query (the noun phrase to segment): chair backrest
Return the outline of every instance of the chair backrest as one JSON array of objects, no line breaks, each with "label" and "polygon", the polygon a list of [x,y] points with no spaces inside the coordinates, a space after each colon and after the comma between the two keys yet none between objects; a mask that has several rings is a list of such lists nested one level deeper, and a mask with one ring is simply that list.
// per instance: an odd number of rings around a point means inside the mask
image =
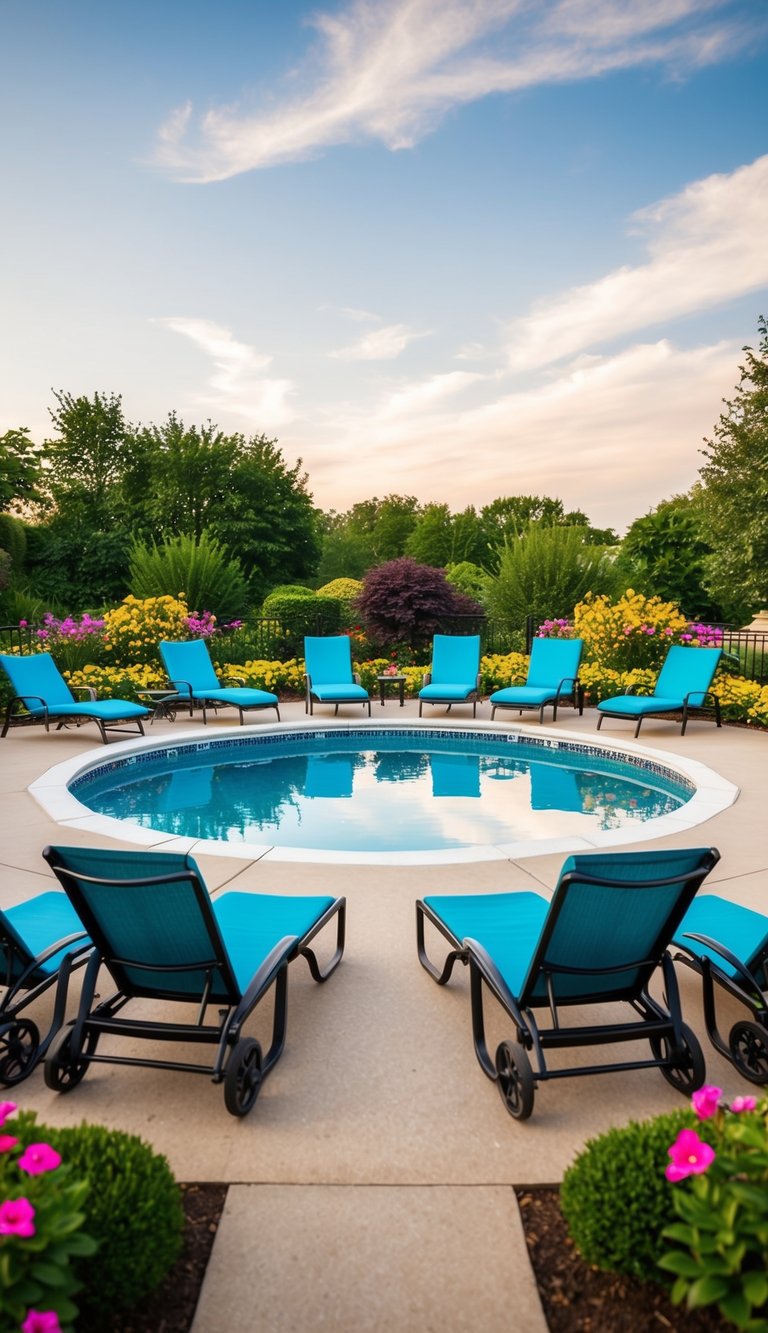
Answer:
[{"label": "chair backrest", "polygon": [[654,696],[682,700],[685,695],[705,695],[709,689],[722,654],[722,648],[698,648],[682,645],[673,645],[669,649],[654,689]]},{"label": "chair backrest", "polygon": [[169,680],[175,688],[183,687],[182,682],[187,682],[196,691],[219,688],[219,681],[212,665],[207,645],[202,639],[186,641],[160,641],[159,649]]},{"label": "chair backrest", "polygon": [[9,987],[18,979],[33,960],[33,955],[5,912],[0,911],[0,986]]},{"label": "chair backrest", "polygon": [[240,991],[202,879],[193,858],[180,854],[137,851],[133,852],[51,845],[43,851],[119,988],[130,995],[167,999],[200,999],[210,978],[209,1001],[235,1004],[240,998]]},{"label": "chair backrest", "polygon": [[547,1002],[547,977],[556,1001],[567,1004],[614,999],[634,999],[644,990],[702,881],[720,858],[714,847],[660,851],[576,855],[566,859],[520,994],[520,1004],[541,1004]]},{"label": "chair backrest", "polygon": [[40,653],[27,656],[0,655],[0,663],[8,676],[16,695],[21,697],[30,712],[41,712],[40,697],[50,706],[60,706],[74,703],[74,698],[71,691],[49,653]]},{"label": "chair backrest", "polygon": [[562,680],[573,679],[577,676],[583,649],[583,641],[579,639],[558,639],[538,637],[533,639],[526,684],[538,688],[556,688]]},{"label": "chair backrest", "polygon": [[480,655],[480,635],[447,635],[437,634],[433,636],[431,678],[431,684],[474,684],[479,673]]},{"label": "chair backrest", "polygon": [[304,638],[304,651],[306,670],[314,685],[348,684],[353,681],[350,639],[347,634],[337,636],[309,636]]}]

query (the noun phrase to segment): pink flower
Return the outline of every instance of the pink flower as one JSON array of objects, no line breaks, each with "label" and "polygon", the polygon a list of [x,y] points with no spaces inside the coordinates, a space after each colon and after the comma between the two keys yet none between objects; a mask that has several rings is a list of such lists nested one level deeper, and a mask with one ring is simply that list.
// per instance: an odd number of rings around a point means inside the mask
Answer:
[{"label": "pink flower", "polygon": [[717,1112],[722,1094],[722,1089],[711,1085],[706,1085],[692,1094],[692,1106],[699,1120],[705,1120],[710,1118]]},{"label": "pink flower", "polygon": [[18,1167],[31,1175],[37,1175],[57,1168],[61,1163],[62,1159],[59,1153],[47,1144],[43,1143],[33,1143],[28,1146],[18,1161]]},{"label": "pink flower", "polygon": [[18,1144],[19,1139],[10,1135],[0,1135],[0,1152],[5,1152],[10,1150]]},{"label": "pink flower", "polygon": [[9,1101],[0,1102],[0,1129],[4,1126],[6,1119],[13,1115],[17,1109],[17,1104]]},{"label": "pink flower", "polygon": [[23,1197],[16,1199],[7,1199],[0,1206],[0,1235],[16,1235],[20,1237],[32,1237],[35,1233],[33,1219],[35,1215],[35,1211],[28,1199]]},{"label": "pink flower", "polygon": [[730,1104],[730,1110],[735,1113],[740,1113],[755,1110],[757,1103],[756,1097],[747,1095],[745,1096],[736,1096]]},{"label": "pink flower", "polygon": [[715,1158],[715,1154],[711,1146],[700,1139],[695,1130],[682,1129],[675,1142],[667,1151],[672,1163],[665,1170],[666,1179],[672,1183],[676,1183],[690,1175],[704,1173]]},{"label": "pink flower", "polygon": [[55,1311],[38,1311],[30,1309],[21,1327],[21,1333],[61,1333],[61,1327],[58,1316]]}]

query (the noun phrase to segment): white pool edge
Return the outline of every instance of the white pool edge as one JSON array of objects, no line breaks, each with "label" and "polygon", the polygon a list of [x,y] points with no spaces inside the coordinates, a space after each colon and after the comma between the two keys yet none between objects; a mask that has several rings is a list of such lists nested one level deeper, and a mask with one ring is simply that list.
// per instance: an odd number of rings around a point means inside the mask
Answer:
[{"label": "white pool edge", "polygon": [[[734,804],[740,789],[707,766],[685,756],[654,750],[633,742],[618,742],[597,735],[586,740],[583,734],[548,728],[545,734],[531,726],[473,720],[438,723],[433,719],[375,720],[323,719],[322,723],[302,722],[267,723],[255,726],[217,728],[215,734],[201,735],[199,729],[181,731],[160,739],[150,736],[101,746],[51,767],[27,789],[51,820],[65,830],[79,829],[147,849],[228,857],[243,861],[268,860],[294,863],[411,866],[422,866],[518,859],[542,855],[589,851],[651,840],[694,829]],[[622,830],[597,831],[590,837],[566,837],[418,852],[350,852],[278,847],[271,844],[231,843],[171,835],[93,813],[70,793],[69,784],[110,757],[193,744],[204,747],[210,742],[238,738],[250,734],[282,736],[297,732],[416,730],[423,728],[513,736],[547,742],[586,745],[618,759],[627,756],[660,764],[693,783],[697,791],[681,810]]]}]

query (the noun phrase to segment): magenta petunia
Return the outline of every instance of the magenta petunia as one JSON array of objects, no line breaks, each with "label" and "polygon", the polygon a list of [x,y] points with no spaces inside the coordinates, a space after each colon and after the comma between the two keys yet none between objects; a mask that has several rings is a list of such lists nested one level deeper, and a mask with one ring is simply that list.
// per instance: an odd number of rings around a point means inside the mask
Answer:
[{"label": "magenta petunia", "polygon": [[45,1143],[33,1143],[28,1145],[24,1152],[18,1160],[18,1167],[31,1175],[36,1175],[56,1169],[61,1163],[62,1159],[59,1153],[49,1145]]},{"label": "magenta petunia", "polygon": [[5,1152],[9,1151],[19,1143],[19,1139],[11,1135],[0,1135],[0,1152]]},{"label": "magenta petunia", "polygon": [[15,1235],[23,1238],[33,1236],[35,1232],[34,1220],[35,1210],[27,1198],[22,1197],[17,1199],[7,1199],[0,1206],[0,1235]]},{"label": "magenta petunia", "polygon": [[730,1110],[735,1113],[739,1113],[753,1111],[757,1105],[757,1100],[754,1096],[746,1095],[735,1097],[730,1104]]},{"label": "magenta petunia", "polygon": [[715,1158],[715,1153],[711,1146],[700,1139],[695,1130],[682,1129],[675,1142],[667,1151],[671,1161],[664,1172],[668,1181],[675,1183],[693,1174],[700,1174],[707,1170]]},{"label": "magenta petunia", "polygon": [[38,1311],[31,1308],[21,1326],[21,1333],[62,1333],[59,1318],[55,1311]]},{"label": "magenta petunia", "polygon": [[693,1093],[691,1099],[693,1108],[699,1120],[709,1119],[717,1112],[722,1094],[722,1089],[712,1085],[705,1085]]},{"label": "magenta petunia", "polygon": [[0,1129],[4,1126],[6,1120],[16,1112],[18,1105],[10,1101],[4,1101],[0,1103]]}]

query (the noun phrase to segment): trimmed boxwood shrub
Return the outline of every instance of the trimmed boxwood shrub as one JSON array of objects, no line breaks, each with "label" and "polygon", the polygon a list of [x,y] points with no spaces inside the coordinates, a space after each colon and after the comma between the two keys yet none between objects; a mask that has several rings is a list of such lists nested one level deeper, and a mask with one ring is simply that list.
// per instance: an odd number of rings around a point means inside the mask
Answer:
[{"label": "trimmed boxwood shrub", "polygon": [[711,1136],[711,1128],[688,1108],[610,1130],[588,1142],[564,1176],[560,1194],[561,1208],[573,1240],[583,1259],[599,1268],[662,1283],[664,1278],[656,1262],[669,1248],[669,1241],[662,1238],[662,1229],[678,1219],[673,1204],[673,1188],[663,1174],[669,1161],[668,1150],[682,1128],[695,1126],[703,1140]]},{"label": "trimmed boxwood shrub", "polygon": [[334,634],[339,631],[341,619],[341,604],[339,599],[319,596],[306,589],[304,595],[273,592],[265,600],[262,610],[264,616],[276,619],[284,626],[298,634]]},{"label": "trimmed boxwood shrub", "polygon": [[136,1135],[94,1124],[83,1123],[79,1126],[59,1128],[36,1126],[41,1138],[58,1150],[76,1177],[88,1178],[89,1190],[83,1206],[86,1232],[99,1243],[96,1255],[78,1261],[77,1273],[84,1286],[77,1299],[80,1310],[77,1328],[99,1333],[116,1311],[129,1309],[154,1291],[174,1262],[181,1248],[184,1218],[180,1191],[166,1159]]}]

